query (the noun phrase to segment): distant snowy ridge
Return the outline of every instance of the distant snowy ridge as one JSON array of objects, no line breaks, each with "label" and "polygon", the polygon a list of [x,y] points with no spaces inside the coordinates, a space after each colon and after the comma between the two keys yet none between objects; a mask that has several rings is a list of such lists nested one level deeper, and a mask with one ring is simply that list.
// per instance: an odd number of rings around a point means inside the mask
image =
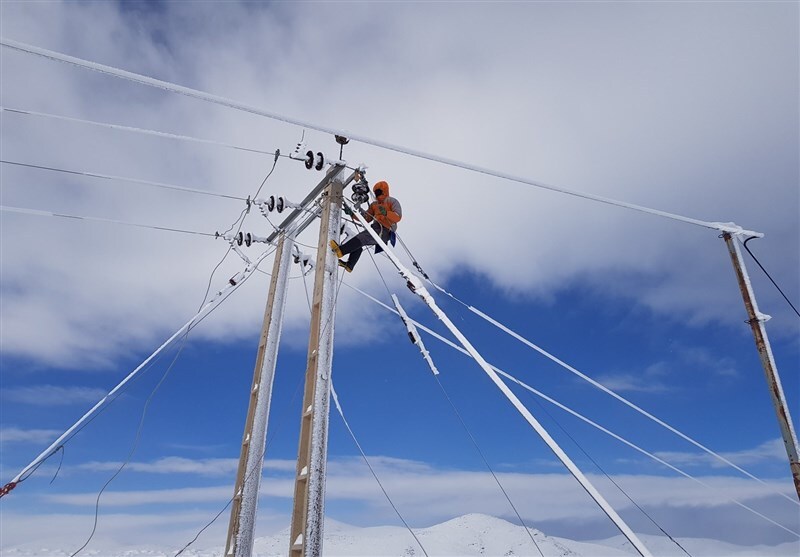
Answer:
[{"label": "distant snowy ridge", "polygon": [[[530,530],[539,549],[535,547],[524,528],[495,517],[479,514],[468,514],[428,528],[413,529],[429,557],[568,557],[628,557],[637,553],[621,535],[607,540],[592,542],[580,542],[547,536],[535,529]],[[423,552],[406,528],[394,526],[361,528],[326,519],[324,545],[324,557],[425,557]],[[677,540],[694,557],[795,557],[800,554],[800,541],[773,546],[742,547],[715,540],[689,538]],[[272,536],[262,537],[255,539],[254,555],[260,557],[285,557],[289,544],[288,528]],[[80,554],[87,557],[172,557],[178,549],[164,550],[133,548],[97,550],[90,548]],[[639,535],[655,557],[685,556],[684,552],[666,537]],[[31,549],[29,544],[26,548],[3,548],[2,557],[68,557],[72,551],[54,549]],[[181,555],[188,557],[220,557],[224,552],[224,547],[220,545],[206,549],[190,548]]]}]

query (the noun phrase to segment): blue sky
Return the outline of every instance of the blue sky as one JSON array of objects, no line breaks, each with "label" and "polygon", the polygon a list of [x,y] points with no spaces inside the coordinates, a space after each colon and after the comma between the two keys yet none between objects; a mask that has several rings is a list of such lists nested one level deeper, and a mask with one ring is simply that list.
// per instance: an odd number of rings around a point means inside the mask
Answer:
[{"label": "blue sky", "polygon": [[[767,234],[749,245],[796,305],[800,295],[798,48],[796,3],[616,3],[322,4],[160,3],[156,9],[138,3],[2,3],[2,36],[191,87],[301,119],[549,183],[711,221],[730,221]],[[797,537],[728,502],[732,496],[791,529],[800,527],[798,507],[773,493],[793,491],[774,413],[725,246],[715,231],[568,197],[354,143],[344,148],[347,162],[367,164],[370,180],[387,179],[405,209],[399,232],[430,276],[450,292],[764,480],[767,487],[708,461],[704,454],[496,329],[443,295],[436,299],[489,362],[717,488],[702,488],[515,386],[516,393],[637,532],[654,528],[601,473],[595,462],[672,535],[716,538],[743,544],[775,544]],[[2,482],[7,481],[194,314],[226,245],[209,237],[5,213],[1,216]],[[225,505],[232,491],[268,277],[258,273],[193,332],[147,408],[141,439],[127,469],[102,498],[98,540],[181,547]],[[516,518],[398,319],[343,285],[338,302],[334,382],[348,420],[406,521],[422,527],[473,511]],[[301,138],[302,129],[2,49],[2,105],[8,107],[181,134],[287,154]],[[270,156],[2,112],[2,159],[169,183],[244,197],[255,192],[273,164]],[[475,363],[426,335],[443,386],[528,524],[549,534],[579,539],[612,536],[616,532]],[[79,547],[91,529],[96,493],[130,451],[146,401],[173,359],[169,352],[67,446],[57,477],[59,454],[2,502],[3,544],[25,543],[47,523],[52,547]],[[236,201],[2,165],[2,204],[212,233],[227,229],[244,207]],[[288,525],[309,314],[302,278],[294,268],[274,393],[259,528],[263,535]],[[336,414],[331,416],[327,516],[360,525],[399,524]],[[751,260],[747,260],[762,311],[774,316],[767,326],[793,416],[800,414],[800,321]],[[261,191],[299,201],[321,176],[283,157]],[[441,324],[409,293],[385,257],[376,265],[413,318],[447,336]],[[345,281],[389,303],[389,295],[371,260],[365,256]],[[210,280],[217,289],[244,264],[230,255]],[[307,129],[308,148],[338,154],[334,139]],[[221,544],[228,523],[225,513],[204,536],[201,546]],[[269,226],[256,211],[243,228],[266,236]],[[316,230],[308,230],[300,242],[316,245]]]}]

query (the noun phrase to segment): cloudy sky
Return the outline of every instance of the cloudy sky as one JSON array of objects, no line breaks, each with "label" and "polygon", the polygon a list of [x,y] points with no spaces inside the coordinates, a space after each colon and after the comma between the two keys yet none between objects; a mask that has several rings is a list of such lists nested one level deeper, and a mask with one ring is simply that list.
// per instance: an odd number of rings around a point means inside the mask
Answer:
[{"label": "cloudy sky", "polygon": [[[776,2],[31,2],[1,1],[1,36],[217,95],[293,118],[545,183],[710,221],[733,222],[766,235],[747,244],[796,306],[800,297],[800,144],[798,3]],[[438,302],[491,363],[707,484],[703,487],[520,388],[514,390],[637,532],[659,532],[626,494],[672,535],[716,538],[747,545],[796,541],[799,522],[786,457],[726,247],[714,230],[588,201],[354,142],[343,149],[348,164],[367,164],[369,180],[386,179],[404,208],[401,237],[434,281],[538,345],[763,480],[758,482],[716,460],[498,330],[444,295]],[[197,311],[208,289],[217,290],[244,265],[224,244],[205,234],[228,230],[245,208],[241,199],[256,192],[274,164],[270,155],[9,111],[14,109],[177,134],[287,155],[302,137],[313,151],[339,155],[333,137],[2,47],[1,205],[116,221],[62,219],[3,211],[0,215],[0,355],[2,361],[0,482],[8,481]],[[473,511],[517,520],[470,439],[471,434],[527,523],[550,534],[579,539],[612,536],[617,532],[475,364],[431,336],[424,340],[442,374],[437,384],[397,318],[348,287],[355,285],[387,304],[396,291],[412,317],[447,337],[439,322],[405,288],[385,257],[364,257],[339,292],[333,381],[352,427],[396,505],[411,525],[425,526]],[[9,547],[38,538],[47,523],[52,547],[78,548],[91,532],[97,492],[136,446],[129,464],[102,496],[96,543],[139,543],[144,535],[159,546],[180,548],[224,507],[231,494],[269,276],[259,272],[75,438],[2,502],[2,544]],[[259,533],[271,533],[289,523],[309,314],[305,279],[293,268],[270,427]],[[331,518],[360,525],[399,524],[338,416],[331,417],[327,512]],[[800,412],[800,319],[746,254],[789,403],[795,419]],[[261,192],[300,201],[322,175],[281,156]],[[212,196],[26,167],[18,163],[167,184],[211,192]],[[243,230],[265,236],[272,228],[256,210],[246,217]],[[225,512],[198,544],[220,545],[228,522]],[[313,256],[317,233],[313,226],[299,239]],[[119,221],[195,232],[191,234],[120,225]]]}]

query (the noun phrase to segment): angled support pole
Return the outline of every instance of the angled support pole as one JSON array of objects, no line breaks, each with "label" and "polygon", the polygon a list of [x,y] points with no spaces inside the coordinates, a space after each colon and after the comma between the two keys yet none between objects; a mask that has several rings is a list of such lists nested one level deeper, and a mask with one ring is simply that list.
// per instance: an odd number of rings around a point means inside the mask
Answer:
[{"label": "angled support pole", "polygon": [[248,413],[245,425],[228,531],[225,556],[248,557],[252,554],[258,496],[262,472],[273,382],[286,298],[286,293],[291,262],[293,239],[282,233],[279,238],[274,260],[269,293],[258,347]]},{"label": "angled support pole", "polygon": [[352,211],[354,215],[372,236],[378,246],[382,248],[399,273],[406,281],[408,288],[421,298],[442,323],[446,326],[468,353],[478,364],[490,379],[536,432],[600,508],[612,521],[642,557],[653,557],[648,549],[597,490],[546,430],[501,379],[497,373],[448,317],[438,306],[419,278],[413,274],[401,263],[392,250],[371,227],[358,211]]},{"label": "angled support pole", "polygon": [[783,441],[787,453],[794,484],[799,499],[800,497],[800,462],[797,436],[795,432],[764,323],[770,318],[759,311],[750,279],[738,244],[730,232],[723,232],[722,237],[727,245],[748,316],[748,323],[750,324],[776,413]]},{"label": "angled support pole", "polygon": [[296,473],[292,519],[290,530],[290,557],[317,557],[321,555],[324,520],[325,481],[333,347],[336,291],[338,272],[338,261],[329,248],[330,239],[337,238],[341,220],[342,193],[344,185],[342,178],[339,174],[331,176],[322,198],[322,211],[318,246],[306,375]]}]

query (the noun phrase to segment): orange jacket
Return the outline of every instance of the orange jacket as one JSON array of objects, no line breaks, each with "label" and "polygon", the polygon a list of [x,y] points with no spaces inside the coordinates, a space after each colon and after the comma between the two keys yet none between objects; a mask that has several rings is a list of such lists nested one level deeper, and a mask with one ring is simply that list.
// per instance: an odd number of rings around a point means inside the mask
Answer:
[{"label": "orange jacket", "polygon": [[389,196],[389,184],[384,181],[379,181],[373,187],[373,191],[380,190],[382,195],[376,195],[376,201],[370,205],[366,212],[366,220],[370,223],[374,218],[381,226],[392,230],[396,230],[397,224],[402,218],[402,209],[398,200]]}]

